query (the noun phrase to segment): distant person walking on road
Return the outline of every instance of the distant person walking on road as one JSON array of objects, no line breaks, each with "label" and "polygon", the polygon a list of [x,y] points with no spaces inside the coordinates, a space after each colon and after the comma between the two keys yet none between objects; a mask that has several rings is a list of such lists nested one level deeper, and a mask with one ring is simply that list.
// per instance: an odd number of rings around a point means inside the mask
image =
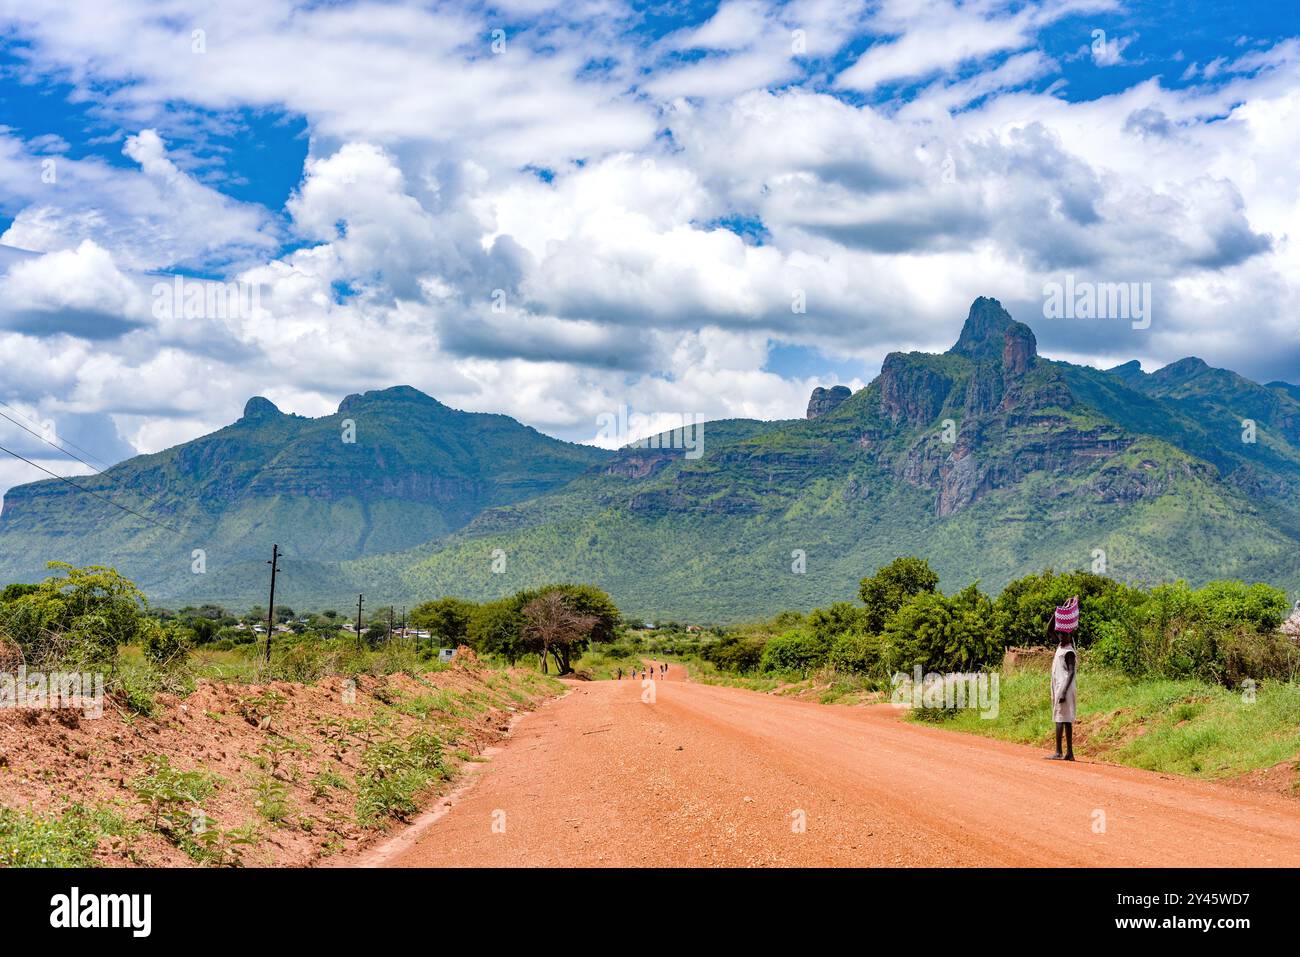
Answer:
[{"label": "distant person walking on road", "polygon": [[[1073,761],[1072,730],[1076,715],[1076,682],[1077,658],[1073,644],[1073,634],[1077,630],[1079,615],[1078,597],[1074,596],[1065,606],[1056,607],[1048,637],[1054,635],[1058,642],[1051,670],[1051,689],[1053,717],[1056,735],[1056,752],[1047,759]],[[1066,750],[1062,755],[1062,737],[1064,731]]]},{"label": "distant person walking on road", "polygon": [[620,666],[617,670],[617,679],[621,682],[623,672]]}]

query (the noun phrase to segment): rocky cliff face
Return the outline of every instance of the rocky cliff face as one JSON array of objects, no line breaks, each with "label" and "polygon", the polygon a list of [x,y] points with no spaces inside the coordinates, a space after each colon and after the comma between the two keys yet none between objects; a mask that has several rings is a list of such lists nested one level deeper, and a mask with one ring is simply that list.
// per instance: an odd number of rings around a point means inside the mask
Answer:
[{"label": "rocky cliff face", "polygon": [[831,412],[851,396],[851,391],[847,386],[837,385],[829,389],[821,387],[814,388],[807,407],[806,418],[813,419]]},{"label": "rocky cliff face", "polygon": [[881,410],[892,422],[910,427],[923,426],[935,420],[954,384],[954,378],[942,365],[931,361],[934,357],[918,353],[891,353],[885,358],[878,381]]},{"label": "rocky cliff face", "polygon": [[[895,475],[911,485],[935,491],[935,513],[944,518],[970,506],[1000,489],[1015,486],[1033,472],[1069,474],[1089,469],[1094,464],[1122,452],[1131,440],[1116,436],[1113,429],[1083,429],[1056,410],[1073,408],[1075,400],[1067,385],[1051,370],[1036,371],[1038,364],[1035,336],[1029,327],[1012,319],[996,300],[981,298],[974,303],[957,343],[942,366],[937,364],[941,357],[890,356],[880,377],[882,409],[896,422],[915,428],[929,426],[914,439],[895,467]],[[945,407],[954,421],[947,427],[936,418]],[[1143,483],[1135,483],[1125,494],[1142,494]],[[1164,487],[1151,486],[1154,495]]]}]

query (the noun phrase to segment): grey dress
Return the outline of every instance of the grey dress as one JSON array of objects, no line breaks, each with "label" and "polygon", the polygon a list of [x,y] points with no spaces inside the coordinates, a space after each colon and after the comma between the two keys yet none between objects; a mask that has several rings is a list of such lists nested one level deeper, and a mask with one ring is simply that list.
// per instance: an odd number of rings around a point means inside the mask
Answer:
[{"label": "grey dress", "polygon": [[1069,679],[1069,672],[1065,660],[1065,654],[1075,652],[1073,645],[1058,647],[1052,662],[1051,675],[1051,697],[1054,722],[1074,723],[1076,713],[1076,701],[1078,656],[1075,654],[1075,680],[1070,683],[1065,695],[1065,702],[1061,702],[1062,691]]}]

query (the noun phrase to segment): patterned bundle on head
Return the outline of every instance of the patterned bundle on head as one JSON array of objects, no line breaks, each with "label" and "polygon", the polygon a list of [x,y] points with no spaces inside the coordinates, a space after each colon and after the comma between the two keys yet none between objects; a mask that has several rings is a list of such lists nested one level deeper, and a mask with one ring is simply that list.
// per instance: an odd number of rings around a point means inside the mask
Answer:
[{"label": "patterned bundle on head", "polygon": [[1063,606],[1058,606],[1055,610],[1055,627],[1058,632],[1072,632],[1078,628],[1079,608],[1077,596],[1072,598]]}]

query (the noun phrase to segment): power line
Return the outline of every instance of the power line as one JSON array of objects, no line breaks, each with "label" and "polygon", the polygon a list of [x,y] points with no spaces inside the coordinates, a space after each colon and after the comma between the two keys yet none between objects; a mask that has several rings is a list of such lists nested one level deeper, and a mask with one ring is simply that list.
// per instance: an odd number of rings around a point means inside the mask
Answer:
[{"label": "power line", "polygon": [[[97,474],[103,474],[104,470],[72,453],[38,433],[28,428],[2,412],[0,412],[0,417],[9,421],[51,447],[69,456],[81,464],[85,465]],[[22,418],[29,422],[32,421],[21,413],[1,401],[0,404],[14,412]],[[144,499],[147,503],[156,504],[160,503],[159,497],[143,496]],[[86,455],[92,455],[88,451]],[[69,441],[67,444],[72,445]]]},{"label": "power line", "polygon": [[[105,462],[97,456],[85,449],[66,439],[61,439],[62,443],[74,448],[100,463],[101,468],[95,466],[80,459],[77,461],[83,461],[83,464],[86,464],[98,471],[111,467],[109,463]],[[33,420],[29,418],[12,406],[0,400],[0,405],[9,410],[32,425],[38,425]],[[66,453],[66,449],[63,449],[59,446],[55,445],[54,447],[59,448]],[[53,443],[48,443],[52,445]]]},{"label": "power line", "polygon": [[87,493],[127,513],[179,535],[181,531],[125,506],[106,496],[83,486],[42,466],[1,445],[0,450],[53,477],[79,490]]},{"label": "power line", "polygon": [[85,460],[43,436],[2,412],[0,412],[0,418],[3,418],[27,432],[46,444],[67,455],[96,472],[101,473],[102,469]]}]

